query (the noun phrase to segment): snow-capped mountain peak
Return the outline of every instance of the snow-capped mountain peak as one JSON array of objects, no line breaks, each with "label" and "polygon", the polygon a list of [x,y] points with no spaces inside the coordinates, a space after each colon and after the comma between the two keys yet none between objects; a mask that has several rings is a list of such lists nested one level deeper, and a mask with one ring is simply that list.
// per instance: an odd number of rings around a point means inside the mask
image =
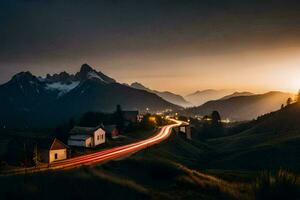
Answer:
[{"label": "snow-capped mountain peak", "polygon": [[45,89],[49,91],[52,91],[57,92],[58,97],[60,97],[66,94],[74,89],[79,85],[84,82],[88,80],[96,81],[99,83],[104,84],[115,83],[116,81],[100,72],[98,72],[90,66],[87,64],[83,64],[80,69],[81,70],[74,75],[68,73],[64,71],[60,73],[51,75],[49,74],[44,78],[40,79],[45,83]]},{"label": "snow-capped mountain peak", "polygon": [[98,72],[90,66],[87,64],[83,64],[81,67],[80,72],[76,73],[75,77],[81,81],[83,81],[89,79],[100,80],[101,82],[109,84],[109,83],[113,83],[117,82],[113,79],[107,76],[101,72],[100,71]]},{"label": "snow-capped mountain peak", "polygon": [[78,81],[74,81],[70,83],[69,84],[60,82],[48,83],[46,85],[46,89],[51,90],[53,90],[58,91],[58,97],[63,95],[74,89],[74,88],[78,86],[80,82]]}]

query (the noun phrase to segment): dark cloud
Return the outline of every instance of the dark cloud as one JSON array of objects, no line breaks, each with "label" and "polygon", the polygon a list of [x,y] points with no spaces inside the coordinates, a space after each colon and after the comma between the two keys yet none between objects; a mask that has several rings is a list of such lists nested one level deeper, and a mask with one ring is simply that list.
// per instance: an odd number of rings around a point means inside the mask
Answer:
[{"label": "dark cloud", "polygon": [[[44,1],[40,0],[22,1],[9,0],[0,3],[0,74],[7,74],[7,66],[15,66],[16,71],[20,71],[24,65],[41,66],[51,66],[53,62],[61,64],[90,59],[97,57],[101,59],[116,59],[121,55],[132,54],[161,55],[165,54],[182,56],[201,53],[216,53],[238,49],[254,48],[258,46],[269,47],[278,43],[285,43],[292,41],[295,45],[299,42],[298,36],[300,32],[300,1],[280,0],[218,0],[178,1],[172,0],[150,1],[124,1],[120,0],[104,1]],[[8,77],[0,75],[0,82]]]}]

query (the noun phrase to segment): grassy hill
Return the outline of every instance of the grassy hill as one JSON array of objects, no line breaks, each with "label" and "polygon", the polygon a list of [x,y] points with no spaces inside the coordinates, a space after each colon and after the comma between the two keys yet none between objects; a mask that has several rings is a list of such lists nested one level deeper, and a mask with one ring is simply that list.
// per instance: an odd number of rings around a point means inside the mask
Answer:
[{"label": "grassy hill", "polygon": [[230,136],[213,139],[207,141],[207,145],[213,148],[213,154],[216,158],[207,164],[208,167],[213,167],[217,166],[228,169],[239,169],[256,170],[271,169],[286,168],[300,171],[300,105],[296,103],[278,111],[265,115],[250,123],[246,126],[247,128],[239,133]]},{"label": "grassy hill", "polygon": [[[286,198],[288,193],[290,199],[299,199],[300,179],[294,174],[284,171],[274,172],[280,168],[289,169],[300,173],[300,152],[299,148],[300,142],[300,104],[293,104],[281,110],[266,115],[239,128],[241,132],[224,137],[204,141],[190,140],[185,139],[182,134],[174,134],[167,140],[159,144],[139,152],[129,157],[94,166],[84,166],[73,170],[59,171],[0,177],[0,186],[5,199],[11,198],[34,199],[76,199],[87,198],[122,199],[244,199],[281,199]],[[269,170],[269,172],[259,176],[261,170]]]},{"label": "grassy hill", "polygon": [[[193,170],[201,165],[197,162],[208,149],[205,144],[198,142],[190,142],[178,135],[173,135],[171,139],[160,144],[137,153],[129,158],[109,162],[102,165],[92,166],[86,166],[71,170],[40,173],[0,177],[0,187],[5,199],[11,198],[34,199],[69,199],[94,198],[115,199],[119,198],[124,199],[238,199],[242,196],[247,199],[249,194],[243,194],[242,190],[249,189],[249,184],[241,188],[239,183],[230,182]],[[193,166],[193,168],[188,167]]]}]

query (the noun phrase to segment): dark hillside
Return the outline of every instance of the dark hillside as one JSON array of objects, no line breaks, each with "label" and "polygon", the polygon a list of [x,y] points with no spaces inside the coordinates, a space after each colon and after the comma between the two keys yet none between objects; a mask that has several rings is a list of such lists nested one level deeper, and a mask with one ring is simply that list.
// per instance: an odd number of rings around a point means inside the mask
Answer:
[{"label": "dark hillside", "polygon": [[300,105],[296,103],[278,111],[265,115],[250,123],[250,127],[240,133],[233,135],[216,139],[212,139],[208,141],[208,145],[214,148],[213,152],[215,159],[211,160],[206,166],[214,168],[217,166],[221,168],[234,169],[245,169],[256,170],[286,168],[292,169],[298,171],[300,171]]}]

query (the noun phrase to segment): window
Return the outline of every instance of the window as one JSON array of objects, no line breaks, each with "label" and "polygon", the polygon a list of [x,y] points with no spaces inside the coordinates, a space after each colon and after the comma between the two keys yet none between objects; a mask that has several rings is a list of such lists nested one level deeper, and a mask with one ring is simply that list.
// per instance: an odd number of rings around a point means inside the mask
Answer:
[{"label": "window", "polygon": [[101,135],[101,139],[103,140],[104,136],[105,135]]},{"label": "window", "polygon": [[98,134],[97,139],[98,141],[100,138]]},{"label": "window", "polygon": [[55,160],[58,159],[58,155],[59,154],[55,153],[54,158]]}]

